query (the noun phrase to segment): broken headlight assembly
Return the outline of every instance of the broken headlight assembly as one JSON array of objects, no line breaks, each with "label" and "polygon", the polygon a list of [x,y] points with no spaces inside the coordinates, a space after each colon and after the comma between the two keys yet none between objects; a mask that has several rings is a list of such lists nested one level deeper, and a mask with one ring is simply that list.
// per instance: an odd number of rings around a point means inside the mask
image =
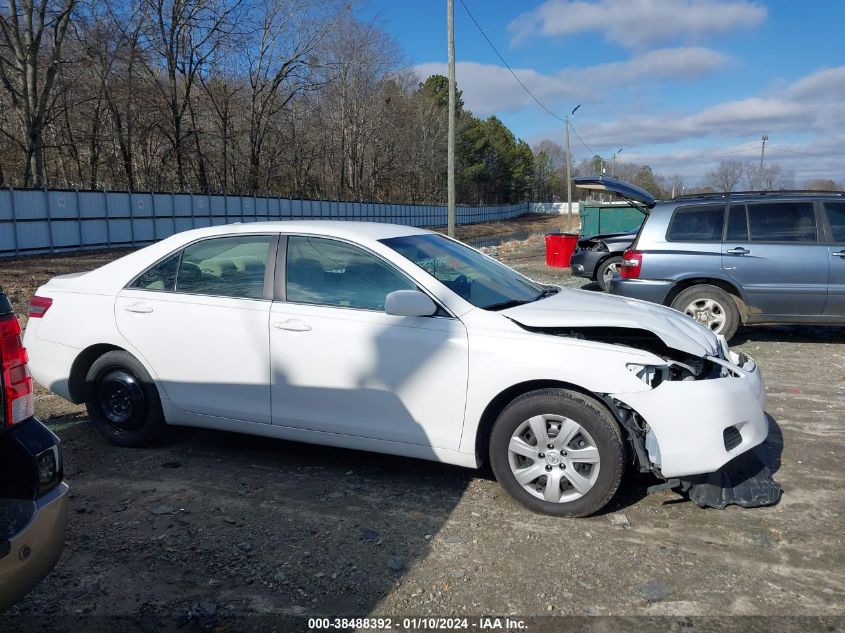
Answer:
[{"label": "broken headlight assembly", "polygon": [[739,375],[729,362],[721,359],[707,357],[703,359],[689,359],[685,362],[667,359],[664,365],[654,365],[629,363],[625,366],[640,379],[654,389],[664,381],[694,381],[698,380],[722,378],[730,376],[738,377]]}]

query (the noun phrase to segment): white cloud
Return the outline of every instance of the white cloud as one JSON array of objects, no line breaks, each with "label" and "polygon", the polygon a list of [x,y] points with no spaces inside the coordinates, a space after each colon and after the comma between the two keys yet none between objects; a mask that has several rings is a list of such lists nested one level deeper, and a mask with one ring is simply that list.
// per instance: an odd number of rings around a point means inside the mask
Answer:
[{"label": "white cloud", "polygon": [[[711,49],[695,47],[683,47],[655,50],[621,62],[615,62],[583,68],[566,68],[552,74],[543,74],[531,69],[518,68],[513,70],[524,84],[542,101],[551,107],[556,102],[567,103],[597,99],[620,86],[648,79],[651,83],[666,80],[690,80],[706,75],[729,62],[729,57]],[[502,66],[472,62],[457,62],[456,77],[458,88],[463,91],[463,98],[468,108],[480,116],[516,110],[532,104],[533,100],[517,83],[508,70]],[[442,63],[423,63],[413,68],[423,78],[433,74],[446,74],[448,68]]]},{"label": "white cloud", "polygon": [[[690,113],[630,114],[616,119],[593,123],[583,120],[578,131],[593,150],[605,155],[617,147],[625,147],[625,158],[632,162],[650,164],[659,174],[680,174],[695,184],[704,172],[720,160],[759,161],[761,134],[769,135],[766,153],[766,162],[775,162],[794,174],[797,187],[810,178],[831,178],[842,182],[845,177],[845,66],[821,70],[802,78],[774,94],[755,96],[719,104]],[[639,151],[638,148],[664,145],[672,149]],[[684,145],[695,145],[698,149],[677,149]],[[709,149],[700,149],[702,141],[708,142]],[[538,135],[528,140],[539,141],[545,136]]]},{"label": "white cloud", "polygon": [[627,47],[639,47],[680,39],[699,38],[705,35],[729,31],[741,27],[755,26],[766,20],[767,10],[758,3],[745,0],[598,0],[594,2],[583,0],[547,0],[542,5],[515,18],[508,27],[513,44],[538,36],[555,37],[587,32],[600,32],[607,41]]},{"label": "white cloud", "polygon": [[619,145],[640,146],[667,143],[675,143],[693,139],[714,138],[758,137],[764,133],[815,134],[827,136],[838,134],[845,124],[845,66],[823,70],[800,79],[774,96],[756,96],[715,105],[690,114],[629,115],[615,120],[584,126],[581,134],[599,148]]}]

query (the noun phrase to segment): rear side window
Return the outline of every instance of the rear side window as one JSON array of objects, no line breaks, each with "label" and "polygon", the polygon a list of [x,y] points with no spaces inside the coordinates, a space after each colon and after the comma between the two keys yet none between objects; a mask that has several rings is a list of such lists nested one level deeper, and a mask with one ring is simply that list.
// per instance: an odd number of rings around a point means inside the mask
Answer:
[{"label": "rear side window", "polygon": [[832,233],[833,241],[839,243],[845,243],[845,203],[835,202],[825,202],[825,208]]},{"label": "rear side window", "polygon": [[176,292],[181,293],[259,299],[263,297],[265,271],[268,254],[271,244],[278,238],[274,236],[258,235],[244,235],[204,240],[186,247],[183,252],[176,283]]},{"label": "rear side window", "polygon": [[676,209],[667,232],[667,240],[672,241],[699,242],[720,242],[722,238],[725,206],[695,206],[683,207]]},{"label": "rear side window", "polygon": [[748,204],[748,222],[751,241],[774,242],[815,242],[817,234],[813,202],[770,202],[772,203]]},{"label": "rear side window", "polygon": [[130,286],[130,288],[148,290],[169,291],[173,291],[175,287],[176,276],[181,252],[177,252],[153,266],[139,276]]}]

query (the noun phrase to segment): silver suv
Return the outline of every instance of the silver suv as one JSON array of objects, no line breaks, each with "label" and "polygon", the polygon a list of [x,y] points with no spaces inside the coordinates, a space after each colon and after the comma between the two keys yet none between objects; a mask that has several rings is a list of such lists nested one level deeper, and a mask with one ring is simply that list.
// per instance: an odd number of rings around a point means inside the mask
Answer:
[{"label": "silver suv", "polygon": [[671,306],[691,316],[710,329],[730,339],[741,324],[772,323],[845,324],[845,192],[790,191],[706,194],[679,197],[665,202],[655,202],[648,193],[625,183],[599,177],[582,179],[581,186],[614,192],[651,209],[630,249],[624,255],[619,274],[610,281],[611,293]]}]

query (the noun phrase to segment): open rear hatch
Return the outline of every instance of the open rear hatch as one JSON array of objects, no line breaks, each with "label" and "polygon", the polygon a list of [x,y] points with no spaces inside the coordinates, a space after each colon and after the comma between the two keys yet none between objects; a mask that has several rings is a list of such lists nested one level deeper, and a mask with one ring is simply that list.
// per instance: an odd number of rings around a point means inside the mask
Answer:
[{"label": "open rear hatch", "polygon": [[635,185],[616,179],[601,175],[591,175],[589,176],[579,176],[572,179],[576,187],[589,190],[606,192],[614,194],[635,204],[635,206],[645,213],[656,205],[656,199],[646,190]]}]

